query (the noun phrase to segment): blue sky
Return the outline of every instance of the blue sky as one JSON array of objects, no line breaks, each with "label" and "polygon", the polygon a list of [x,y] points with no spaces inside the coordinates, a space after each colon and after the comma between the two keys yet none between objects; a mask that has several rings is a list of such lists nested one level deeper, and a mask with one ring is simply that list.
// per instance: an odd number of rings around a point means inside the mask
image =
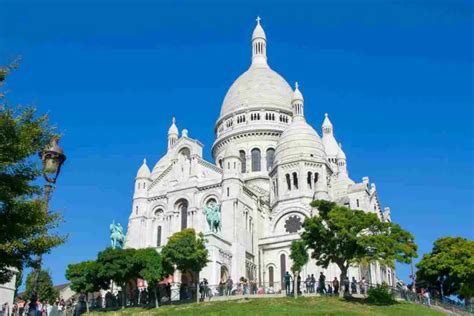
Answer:
[{"label": "blue sky", "polygon": [[[177,117],[178,128],[189,128],[189,135],[205,143],[205,158],[210,159],[210,148],[214,139],[214,127],[224,95],[231,84],[250,64],[250,38],[257,14],[261,16],[268,40],[269,64],[292,84],[297,79],[305,98],[305,110],[308,121],[319,130],[325,112],[329,113],[335,129],[336,137],[344,145],[351,177],[359,181],[365,175],[376,183],[382,205],[392,207],[392,219],[415,234],[421,253],[429,251],[434,240],[442,236],[461,236],[474,239],[473,133],[473,3],[468,1],[281,1],[215,2],[111,1],[18,1],[2,0],[0,12],[0,63],[5,64],[19,54],[23,58],[20,69],[12,74],[8,83],[11,101],[36,105],[40,113],[46,113],[64,135],[62,143],[68,157],[51,202],[51,208],[62,212],[65,220],[59,231],[69,234],[69,241],[45,257],[44,265],[51,270],[55,283],[65,282],[64,272],[68,263],[91,259],[108,244],[108,226],[114,219],[126,226],[129,215],[135,174],[144,156],[153,165],[166,150],[166,133],[173,115]],[[398,275],[406,280],[410,269],[406,266],[398,266]]]}]

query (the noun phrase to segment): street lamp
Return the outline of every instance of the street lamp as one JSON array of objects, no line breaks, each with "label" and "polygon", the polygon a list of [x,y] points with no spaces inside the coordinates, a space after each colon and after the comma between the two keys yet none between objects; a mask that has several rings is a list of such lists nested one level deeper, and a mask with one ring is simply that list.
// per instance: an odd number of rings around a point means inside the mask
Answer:
[{"label": "street lamp", "polygon": [[[58,145],[59,137],[54,135],[49,143],[44,150],[39,153],[39,156],[42,161],[43,171],[43,176],[46,181],[44,188],[44,198],[45,206],[44,210],[47,214],[49,211],[49,203],[50,195],[59,175],[62,165],[66,159],[63,149]],[[30,315],[34,315],[36,309],[37,293],[38,291],[39,275],[41,271],[42,254],[39,254],[36,262],[35,271],[34,288],[31,295],[30,305],[29,307]]]}]

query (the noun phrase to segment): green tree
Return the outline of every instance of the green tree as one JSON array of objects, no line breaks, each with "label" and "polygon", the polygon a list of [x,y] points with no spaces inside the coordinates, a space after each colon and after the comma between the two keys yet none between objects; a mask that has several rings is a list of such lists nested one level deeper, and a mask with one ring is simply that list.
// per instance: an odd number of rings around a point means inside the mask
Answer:
[{"label": "green tree", "polygon": [[18,272],[17,274],[16,272],[15,287],[15,292],[14,296],[16,297],[17,296],[19,287],[22,285],[23,279],[23,269],[19,269]]},{"label": "green tree", "polygon": [[305,242],[302,240],[294,240],[291,244],[291,250],[290,257],[293,261],[292,270],[294,274],[294,293],[295,299],[297,296],[297,280],[302,268],[308,263],[309,257]]},{"label": "green tree", "polygon": [[311,206],[318,208],[319,216],[308,218],[304,221],[302,237],[307,246],[312,252],[311,256],[316,260],[316,264],[326,268],[331,263],[335,263],[341,271],[340,279],[345,280],[350,264],[377,261],[382,265],[393,266],[395,261],[406,263],[411,262],[411,258],[417,256],[416,252],[417,248],[412,234],[404,230],[397,224],[382,221],[373,213],[369,213],[359,210],[353,210],[343,206],[339,206],[335,203],[322,200],[312,201]]},{"label": "green tree", "polygon": [[[43,190],[34,182],[41,174],[41,168],[38,162],[37,154],[48,144],[53,135],[51,128],[48,124],[46,115],[37,116],[34,108],[16,106],[13,108],[7,101],[5,97],[6,93],[0,90],[0,285],[10,280],[13,274],[10,267],[14,267],[19,270],[26,266],[35,267],[34,255],[47,253],[54,247],[64,242],[65,238],[51,232],[60,222],[59,213],[45,212],[46,206],[41,194]],[[0,68],[0,87],[9,72],[14,66]]]},{"label": "green tree", "polygon": [[97,275],[99,270],[98,265],[95,261],[85,261],[75,264],[69,264],[66,270],[65,276],[71,283],[71,289],[78,293],[84,294],[86,299],[86,306],[87,312],[89,312],[88,295],[89,294],[100,290],[102,285],[100,280]]},{"label": "green tree", "polygon": [[207,264],[209,262],[208,257],[208,251],[205,246],[205,240],[202,233],[196,235],[195,230],[193,229],[185,229],[172,235],[169,239],[167,243],[163,248],[161,254],[163,258],[163,267],[166,272],[170,274],[173,272],[175,267],[183,273],[188,272],[194,272],[199,273]]},{"label": "green tree", "polygon": [[135,254],[135,257],[139,266],[140,266],[140,270],[138,273],[139,277],[140,277],[147,281],[149,287],[153,288],[155,299],[155,307],[158,308],[159,306],[158,300],[157,285],[166,275],[162,265],[162,258],[155,249],[151,248],[147,248],[143,249],[138,249]]},{"label": "green tree", "polygon": [[[38,299],[42,302],[48,301],[49,302],[54,302],[59,296],[58,289],[54,288],[52,280],[50,275],[47,270],[41,270],[38,277],[38,288],[37,295]],[[35,271],[33,271],[28,274],[26,281],[25,297],[31,297],[32,291],[34,291],[35,281]]]},{"label": "green tree", "polygon": [[109,282],[111,280],[122,288],[122,308],[124,308],[126,304],[127,283],[131,280],[138,278],[140,269],[141,268],[135,256],[136,250],[134,249],[118,249],[108,248],[98,254],[97,263],[98,267],[97,276],[106,289],[110,285]]},{"label": "green tree", "polygon": [[474,298],[474,241],[465,239],[460,237],[444,237],[435,241],[431,253],[424,255],[422,259],[417,265],[418,270],[416,274],[418,284],[426,282],[428,286],[436,286],[440,285],[445,296],[456,295],[461,299],[464,299],[467,306],[473,296]]}]

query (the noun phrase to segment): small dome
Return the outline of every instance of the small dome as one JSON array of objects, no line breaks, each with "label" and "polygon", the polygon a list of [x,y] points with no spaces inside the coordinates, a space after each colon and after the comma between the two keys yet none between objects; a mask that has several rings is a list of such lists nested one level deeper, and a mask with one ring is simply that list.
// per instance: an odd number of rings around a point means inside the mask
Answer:
[{"label": "small dome", "polygon": [[235,147],[235,146],[230,145],[225,149],[223,157],[224,159],[229,157],[233,157],[240,158],[239,152]]},{"label": "small dome", "polygon": [[251,66],[248,70],[241,75],[232,85],[225,96],[221,109],[220,117],[222,117],[230,113],[252,107],[271,107],[287,111],[291,111],[291,103],[293,92],[286,80],[277,73],[268,67],[259,67]]},{"label": "small dome", "polygon": [[256,39],[257,38],[261,38],[266,39],[266,36],[264,31],[261,25],[260,24],[259,20],[261,19],[257,18],[257,24],[253,32],[252,36],[252,40]]},{"label": "small dome", "polygon": [[279,163],[305,158],[310,158],[310,157],[322,160],[325,160],[325,151],[321,139],[315,130],[307,123],[303,117],[301,117],[294,120],[290,126],[283,132],[278,142],[275,153],[275,160]]},{"label": "small dome", "polygon": [[145,158],[142,165],[138,170],[136,178],[149,178],[151,174],[149,167],[148,168],[146,160]]},{"label": "small dome", "polygon": [[168,135],[179,135],[179,133],[178,129],[176,125],[176,121],[174,117],[173,117],[171,126],[170,127],[168,131]]},{"label": "small dome", "polygon": [[300,90],[299,91],[299,87],[298,82],[295,82],[295,89],[293,93],[293,96],[292,101],[301,100],[299,101],[304,101],[303,95],[302,94]]}]

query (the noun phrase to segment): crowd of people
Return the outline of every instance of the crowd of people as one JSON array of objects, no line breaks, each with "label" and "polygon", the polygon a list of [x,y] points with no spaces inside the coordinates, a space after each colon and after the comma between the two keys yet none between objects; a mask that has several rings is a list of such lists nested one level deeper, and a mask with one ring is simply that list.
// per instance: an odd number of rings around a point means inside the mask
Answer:
[{"label": "crowd of people", "polygon": [[[364,276],[358,282],[354,276],[351,281],[347,276],[341,283],[336,276],[332,281],[326,281],[326,277],[322,271],[317,281],[314,274],[308,275],[304,282],[304,293],[317,293],[323,295],[339,295],[341,289],[346,294],[366,294],[368,284]],[[284,276],[285,290],[287,295],[294,295],[294,277],[287,271]],[[302,294],[301,277],[298,273],[296,277],[296,286],[298,294]]]},{"label": "crowd of people", "polygon": [[0,312],[0,316],[17,316],[30,315],[34,314],[34,316],[59,316],[66,315],[67,308],[72,309],[75,304],[74,300],[69,300],[67,303],[64,299],[59,299],[53,302],[43,301],[39,301],[39,300],[35,302],[22,300],[23,299],[17,299],[11,307],[7,302],[3,304]]}]

